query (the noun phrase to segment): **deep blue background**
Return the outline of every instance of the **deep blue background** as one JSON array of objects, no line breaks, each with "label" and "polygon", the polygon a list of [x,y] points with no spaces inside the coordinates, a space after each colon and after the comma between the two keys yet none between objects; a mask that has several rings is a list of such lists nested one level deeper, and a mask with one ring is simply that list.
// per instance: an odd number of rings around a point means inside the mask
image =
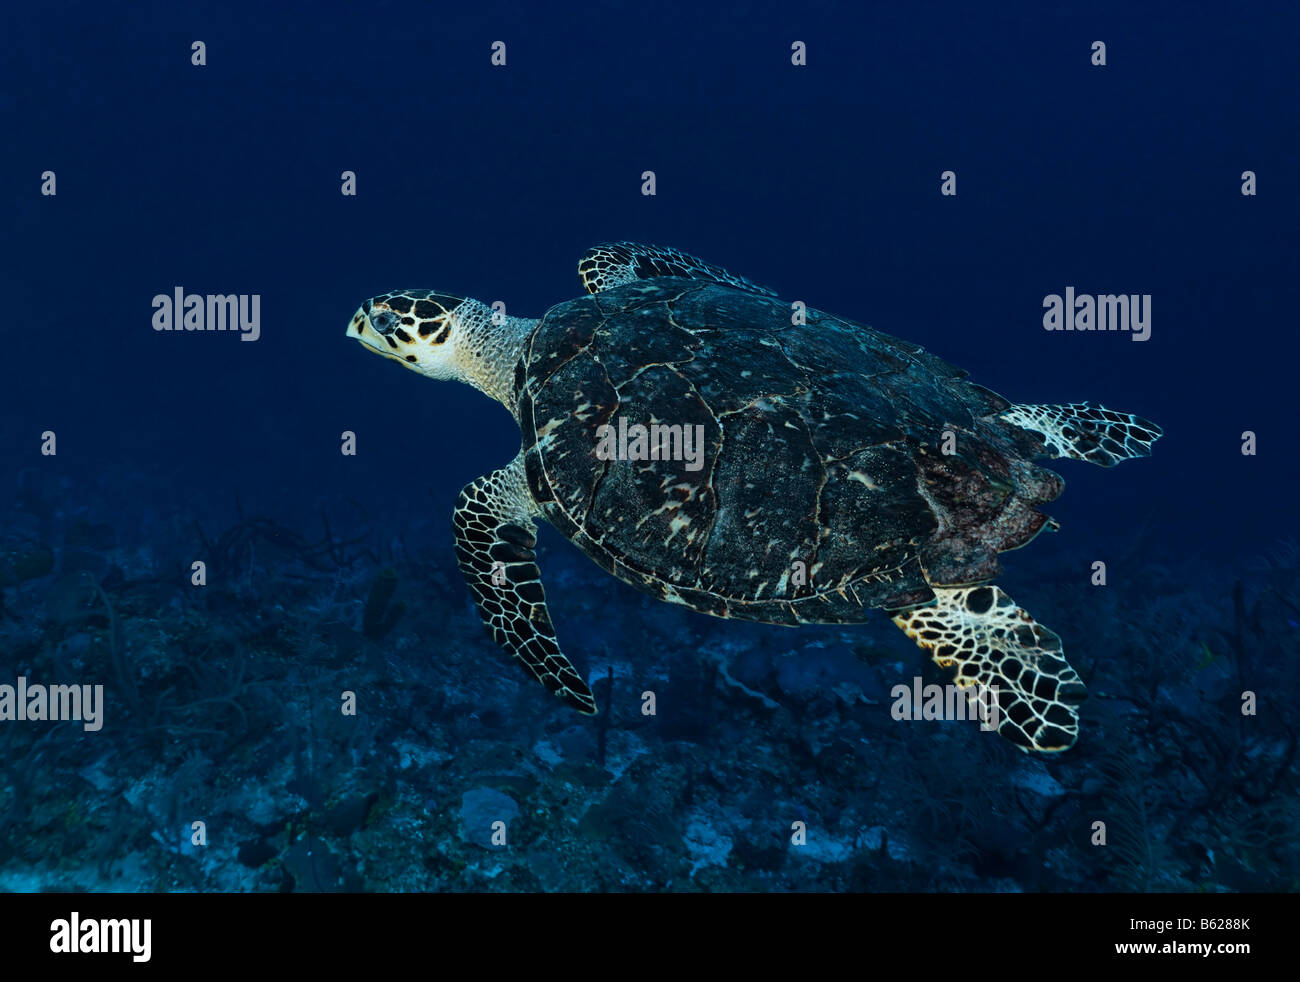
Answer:
[{"label": "deep blue background", "polygon": [[[1194,5],[1091,4],[1087,13],[1034,3],[965,10],[927,4],[749,6],[707,13],[657,4],[584,5],[570,12],[480,1],[472,4],[256,5],[147,3],[123,12],[92,4],[27,5],[5,13],[1,206],[6,211],[0,328],[0,477],[7,494],[22,468],[50,469],[77,482],[109,482],[122,466],[156,472],[150,514],[234,505],[307,521],[352,496],[369,522],[444,516],[462,484],[513,457],[519,436],[507,414],[467,388],[429,383],[345,339],[344,327],[360,300],[394,287],[436,288],[506,303],[511,313],[535,315],[577,293],[576,260],[590,243],[623,238],[678,246],[819,307],[923,344],[1016,401],[1094,400],[1151,417],[1167,429],[1154,458],[1110,472],[1066,462],[1067,495],[1053,507],[1080,562],[1147,527],[1143,550],[1245,559],[1293,529],[1297,358],[1297,14],[1278,3],[1208,13]],[[1153,294],[1153,339],[1043,332],[1041,299],[1070,285],[1081,292]],[[153,332],[150,299],[179,285],[194,293],[261,293],[263,339]],[[58,432],[59,457],[39,457],[39,432]],[[359,457],[339,456],[340,431],[359,433]],[[958,197],[939,196],[939,173],[957,171]],[[1259,457],[1238,453],[1244,429],[1259,433]],[[807,41],[808,67],[790,66],[791,41]],[[340,172],[358,173],[358,196],[339,195]],[[508,67],[489,65],[492,41],[508,43]],[[58,197],[38,194],[43,170],[57,172]],[[1090,66],[1090,43],[1107,42],[1108,66]],[[1245,169],[1258,173],[1258,197],[1238,193]],[[207,67],[190,66],[192,40],[207,42]],[[645,169],[658,174],[658,196],[639,194]]]}]

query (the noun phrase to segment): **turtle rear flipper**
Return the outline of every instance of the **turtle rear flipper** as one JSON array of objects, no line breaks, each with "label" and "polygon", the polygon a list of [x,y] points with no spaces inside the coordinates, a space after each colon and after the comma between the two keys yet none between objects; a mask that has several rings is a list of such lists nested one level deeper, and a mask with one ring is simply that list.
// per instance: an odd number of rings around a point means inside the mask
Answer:
[{"label": "turtle rear flipper", "polygon": [[536,541],[533,508],[528,492],[521,453],[510,465],[475,481],[463,488],[454,512],[455,548],[459,565],[482,618],[494,639],[506,652],[518,659],[535,679],[570,706],[588,715],[598,710],[588,685],[560,650],[549,615],[534,551]]},{"label": "turtle rear flipper", "polygon": [[1122,460],[1150,455],[1152,444],[1164,433],[1159,426],[1137,415],[1117,412],[1088,402],[1052,405],[1014,405],[999,414],[1001,419],[1037,436],[1044,445],[1043,456],[1085,460],[1109,467]]},{"label": "turtle rear flipper", "polygon": [[997,698],[980,700],[991,713],[985,722],[1025,751],[1059,752],[1071,748],[1078,735],[1077,705],[1087,693],[1075,670],[1065,661],[1059,636],[1037,623],[997,586],[934,588],[936,599],[932,604],[899,612],[892,619],[942,667],[956,667],[955,683],[964,689],[977,684]]}]

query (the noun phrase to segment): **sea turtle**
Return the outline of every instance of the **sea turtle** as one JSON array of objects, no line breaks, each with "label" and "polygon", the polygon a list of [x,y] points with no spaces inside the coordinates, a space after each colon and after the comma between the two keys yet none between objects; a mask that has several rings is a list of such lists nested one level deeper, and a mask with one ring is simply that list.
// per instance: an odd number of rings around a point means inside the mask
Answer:
[{"label": "sea turtle", "polygon": [[785,625],[863,622],[870,608],[882,608],[967,691],[992,692],[997,730],[1024,750],[1061,751],[1075,743],[1084,684],[1063,657],[1060,640],[989,582],[999,572],[998,553],[1022,546],[1054,522],[1037,508],[1060,495],[1064,481],[1030,460],[1064,456],[1106,465],[1148,453],[1162,430],[1145,419],[1092,404],[1017,405],[965,379],[966,373],[919,347],[849,320],[781,299],[772,291],[677,250],[622,242],[595,246],[580,260],[579,273],[588,295],[554,306],[538,320],[509,316],[479,301],[432,291],[396,290],[365,301],[348,323],[348,336],[430,378],[466,381],[508,408],[523,431],[521,450],[511,463],[466,485],[454,510],[455,554],[492,638],[550,691],[584,714],[597,712],[590,689],[557,645],[535,556],[535,517],[544,517],[603,568],[642,591],[707,614]]}]

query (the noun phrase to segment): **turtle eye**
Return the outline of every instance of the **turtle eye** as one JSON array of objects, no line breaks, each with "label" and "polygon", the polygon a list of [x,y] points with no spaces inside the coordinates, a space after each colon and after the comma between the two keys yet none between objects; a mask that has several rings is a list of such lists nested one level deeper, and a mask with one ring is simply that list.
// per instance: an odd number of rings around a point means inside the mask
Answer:
[{"label": "turtle eye", "polygon": [[398,326],[398,316],[391,310],[385,308],[371,313],[370,322],[374,330],[384,336],[392,334]]}]

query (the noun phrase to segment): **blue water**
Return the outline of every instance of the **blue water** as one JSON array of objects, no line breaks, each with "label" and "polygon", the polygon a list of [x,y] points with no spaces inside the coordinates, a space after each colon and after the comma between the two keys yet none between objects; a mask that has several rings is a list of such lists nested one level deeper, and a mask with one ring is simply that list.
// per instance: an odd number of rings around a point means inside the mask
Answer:
[{"label": "blue water", "polygon": [[[108,725],[96,736],[0,721],[0,740],[28,772],[7,778],[0,816],[0,887],[118,889],[1296,889],[1300,856],[1269,829],[1297,815],[1296,449],[1297,155],[1295,9],[1281,3],[1212,12],[1181,4],[961,9],[942,4],[739,6],[727,12],[625,2],[561,13],[494,3],[226,9],[214,4],[48,5],[5,14],[3,340],[0,373],[0,554],[51,553],[52,569],[4,585],[0,682],[61,672],[110,687]],[[575,263],[590,244],[617,239],[674,245],[817,307],[922,344],[1016,402],[1101,401],[1164,426],[1153,457],[1108,470],[1062,461],[1067,491],[1050,509],[1063,532],[1004,558],[1006,588],[1062,637],[1093,689],[1077,748],[1043,765],[953,725],[891,723],[886,691],[920,670],[921,654],[888,625],[800,632],[732,624],[657,605],[605,575],[548,528],[539,548],[561,644],[594,679],[616,665],[610,729],[554,707],[478,630],[451,558],[450,511],[460,487],[515,456],[519,431],[507,413],[466,386],[433,383],[369,355],[343,332],[362,299],[405,286],[504,301],[510,314],[533,316],[580,293]],[[153,331],[152,297],[174,291],[260,295],[261,337]],[[1043,298],[1065,291],[1152,295],[1152,336],[1043,331]],[[1132,785],[1148,788],[1149,836],[1173,841],[1168,857],[1136,873],[1089,850],[1082,828],[1120,810]],[[925,802],[952,802],[976,764],[999,777],[957,812],[990,811],[955,855],[924,850]],[[276,525],[211,593],[196,599],[188,567],[221,532],[256,517]],[[362,637],[362,608],[383,569],[395,568],[405,612],[381,638]],[[477,792],[506,795],[523,816],[510,846],[479,845],[468,816],[510,808]],[[342,688],[361,690],[365,732],[323,737]],[[314,569],[275,537],[319,541],[359,540]],[[725,682],[700,650],[736,660],[777,711]],[[340,869],[306,875],[294,849],[324,841]],[[1033,784],[1044,827],[1029,831],[1012,791]],[[823,851],[808,859],[787,841],[791,822],[806,821]],[[441,844],[391,860],[413,821]],[[210,845],[173,849],[194,814],[209,822]],[[636,696],[649,687],[674,709],[647,722]],[[74,573],[99,582],[115,611],[68,585]],[[71,779],[103,756],[122,762],[99,782]],[[115,629],[130,673],[126,684],[108,667]],[[331,825],[332,808],[367,801],[360,818]],[[1241,717],[1242,690],[1256,691],[1269,711]],[[1088,579],[1095,560],[1110,568],[1104,601]],[[69,826],[118,829],[120,841],[66,833]],[[875,704],[825,695],[854,684]],[[356,433],[357,456],[339,454],[342,432]],[[793,41],[807,42],[807,66],[791,65]],[[1089,64],[1094,40],[1106,42],[1106,66]],[[355,172],[357,195],[340,194],[341,172]],[[939,193],[945,170],[956,172],[956,197]],[[56,433],[57,456],[41,455],[43,432]],[[41,195],[42,172],[55,172],[57,195]],[[193,41],[206,43],[206,66],[191,65]],[[627,813],[658,815],[629,832]],[[572,854],[601,854],[600,874]]]}]

